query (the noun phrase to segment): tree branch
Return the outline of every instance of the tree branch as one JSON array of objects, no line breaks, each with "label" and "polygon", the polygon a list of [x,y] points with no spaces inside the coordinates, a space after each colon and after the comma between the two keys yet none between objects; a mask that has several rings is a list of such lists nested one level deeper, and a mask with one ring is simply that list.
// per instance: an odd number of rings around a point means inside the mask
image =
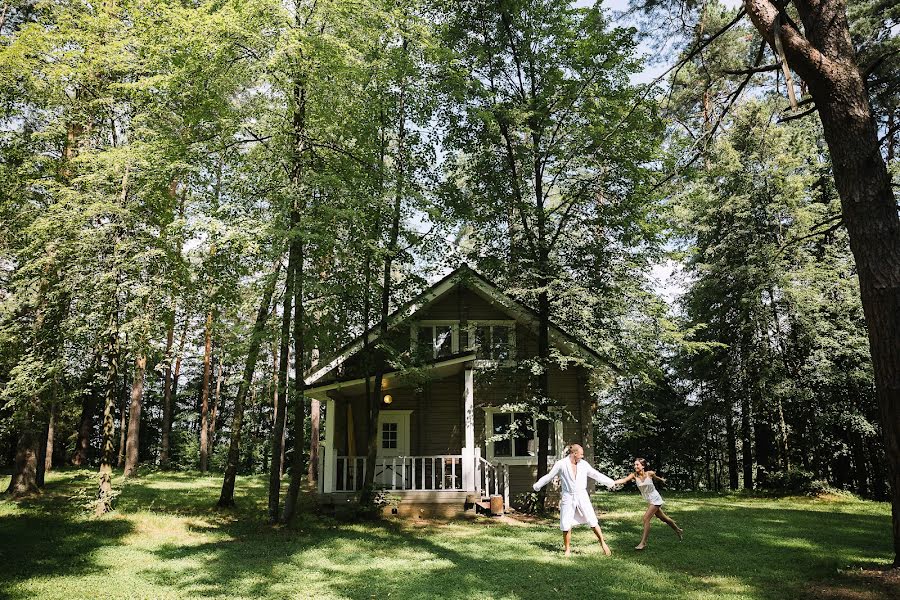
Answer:
[{"label": "tree branch", "polygon": [[727,70],[723,73],[730,75],[746,75],[759,73],[772,71],[776,71],[781,68],[780,62],[775,64],[767,65],[760,67],[750,67],[745,69],[735,70]]},{"label": "tree branch", "polygon": [[686,56],[668,69],[647,85],[644,91],[628,111],[603,139],[601,143],[607,141],[618,129],[623,124],[627,121],[638,107],[642,105],[653,89],[656,84],[658,83],[674,70],[676,76],[682,67],[695,57],[697,54],[707,47],[714,41],[730,29],[746,15],[745,9],[741,8],[734,18],[713,35],[699,42],[696,47],[689,52]]},{"label": "tree branch", "polygon": [[843,220],[841,215],[838,215],[839,221],[826,229],[819,231],[815,231],[803,236],[798,237],[787,241],[781,246],[776,254],[776,256],[781,254],[789,247],[807,239],[822,235],[826,235],[835,231],[844,225]]},{"label": "tree branch", "polygon": [[781,26],[776,29],[776,19],[780,14],[784,17],[778,6],[769,0],[744,0],[744,4],[754,26],[771,47],[775,48],[775,35],[779,36],[791,64],[802,78],[809,80],[811,75],[826,76],[826,67],[832,62],[826,57],[794,26]]},{"label": "tree branch", "polygon": [[804,117],[810,114],[817,112],[817,107],[813,107],[802,112],[784,117],[779,118],[778,123],[783,123],[799,119]]}]

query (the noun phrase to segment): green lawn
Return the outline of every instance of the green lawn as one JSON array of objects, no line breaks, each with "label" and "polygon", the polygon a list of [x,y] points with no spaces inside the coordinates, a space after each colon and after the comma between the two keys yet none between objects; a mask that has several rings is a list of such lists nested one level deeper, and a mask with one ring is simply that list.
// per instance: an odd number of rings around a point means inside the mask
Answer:
[{"label": "green lawn", "polygon": [[[94,492],[95,474],[85,470],[52,473],[41,498],[18,503],[0,499],[0,598],[176,598],[199,597],[262,598],[608,598],[661,599],[812,598],[898,598],[898,577],[880,571],[890,562],[890,505],[845,499],[775,499],[666,493],[668,513],[686,529],[683,543],[660,523],[654,525],[648,550],[639,554],[632,549],[639,539],[642,502],[634,490],[598,494],[595,501],[614,556],[604,558],[589,531],[581,527],[573,535],[574,557],[563,558],[557,522],[502,523],[484,517],[440,523],[392,520],[377,524],[345,524],[324,517],[301,516],[292,528],[273,528],[264,524],[265,480],[259,477],[238,479],[239,511],[221,513],[213,509],[221,477],[154,473],[123,487],[115,513],[99,519],[88,516],[80,506]],[[5,488],[9,478],[0,476],[0,490]]]}]

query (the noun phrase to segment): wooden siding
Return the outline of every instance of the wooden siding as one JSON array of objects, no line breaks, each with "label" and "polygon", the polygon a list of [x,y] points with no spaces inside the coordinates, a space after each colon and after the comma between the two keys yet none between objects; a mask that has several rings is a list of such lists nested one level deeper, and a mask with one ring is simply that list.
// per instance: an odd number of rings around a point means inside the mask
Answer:
[{"label": "wooden siding", "polygon": [[498,308],[468,288],[457,286],[454,290],[415,316],[412,320],[422,320],[426,319],[471,321],[478,320],[509,320],[513,318],[504,311]]},{"label": "wooden siding", "polygon": [[[393,410],[411,410],[410,421],[410,453],[416,455],[460,454],[462,446],[463,377],[461,373],[425,385],[422,389],[407,387],[390,389],[393,401],[389,407],[381,406],[381,412],[387,413]],[[336,402],[335,417],[336,421],[335,446],[342,455],[349,451],[346,432],[347,416],[347,405],[352,406],[356,452],[359,457],[366,454],[366,418],[367,410],[364,394],[348,395],[335,394]]]}]

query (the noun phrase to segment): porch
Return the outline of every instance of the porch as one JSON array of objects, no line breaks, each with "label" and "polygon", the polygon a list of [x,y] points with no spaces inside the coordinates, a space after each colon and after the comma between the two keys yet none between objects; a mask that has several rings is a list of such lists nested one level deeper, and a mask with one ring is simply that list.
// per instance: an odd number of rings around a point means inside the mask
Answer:
[{"label": "porch", "polygon": [[[509,465],[503,464],[492,464],[481,457],[480,449],[476,448],[473,456],[469,459],[463,454],[451,455],[380,457],[376,459],[374,481],[377,486],[396,494],[413,497],[422,502],[440,502],[444,496],[457,496],[461,493],[475,497],[479,500],[499,495],[503,498],[504,506],[509,507],[510,491]],[[335,468],[333,473],[326,470],[325,452],[320,454],[320,472],[328,476],[319,478],[319,494],[351,494],[362,490],[367,463],[367,456],[335,456]],[[331,489],[325,488],[328,480],[332,483]]]}]

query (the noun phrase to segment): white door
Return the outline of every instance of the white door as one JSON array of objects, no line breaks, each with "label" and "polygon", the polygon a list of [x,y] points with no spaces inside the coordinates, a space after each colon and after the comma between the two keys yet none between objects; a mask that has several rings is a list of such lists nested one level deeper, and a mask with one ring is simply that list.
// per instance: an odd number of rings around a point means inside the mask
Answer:
[{"label": "white door", "polygon": [[409,454],[409,416],[412,411],[404,410],[379,411],[378,442],[378,460],[376,465],[375,482],[387,488],[406,489],[411,476],[411,461],[406,458]]},{"label": "white door", "polygon": [[382,410],[379,414],[379,437],[378,456],[388,458],[409,455],[409,433],[410,411],[392,410],[388,411]]}]

